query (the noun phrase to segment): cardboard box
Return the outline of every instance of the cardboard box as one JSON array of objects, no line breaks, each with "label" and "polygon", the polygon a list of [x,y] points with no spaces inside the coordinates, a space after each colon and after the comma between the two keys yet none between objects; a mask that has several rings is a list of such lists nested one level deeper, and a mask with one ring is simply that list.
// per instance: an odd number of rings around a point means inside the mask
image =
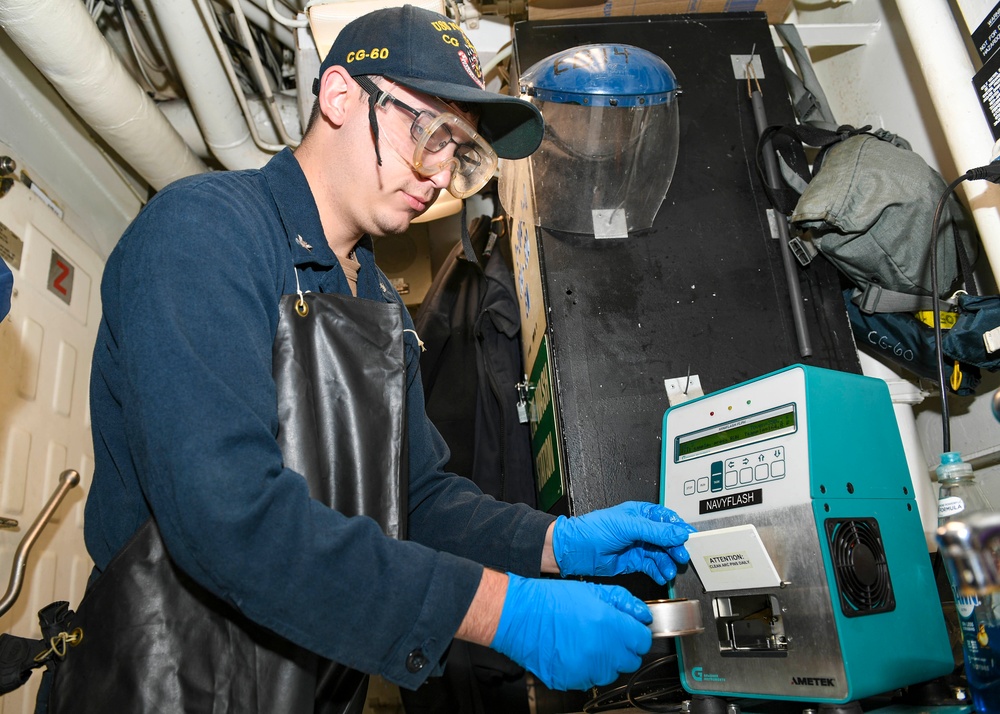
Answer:
[{"label": "cardboard box", "polygon": [[768,22],[773,24],[782,22],[788,16],[793,0],[528,0],[528,20],[539,20],[630,16],[709,12],[737,12],[761,11],[767,13]]}]

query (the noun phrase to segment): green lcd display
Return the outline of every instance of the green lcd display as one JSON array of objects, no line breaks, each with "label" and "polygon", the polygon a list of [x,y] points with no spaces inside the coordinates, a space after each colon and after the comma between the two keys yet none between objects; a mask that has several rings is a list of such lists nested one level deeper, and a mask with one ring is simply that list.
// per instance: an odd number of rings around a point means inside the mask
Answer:
[{"label": "green lcd display", "polygon": [[747,441],[756,441],[763,437],[781,430],[795,430],[795,412],[793,404],[763,413],[754,418],[743,419],[728,427],[724,425],[700,436],[689,434],[677,438],[677,458],[682,460],[704,452],[717,451],[724,447]]}]

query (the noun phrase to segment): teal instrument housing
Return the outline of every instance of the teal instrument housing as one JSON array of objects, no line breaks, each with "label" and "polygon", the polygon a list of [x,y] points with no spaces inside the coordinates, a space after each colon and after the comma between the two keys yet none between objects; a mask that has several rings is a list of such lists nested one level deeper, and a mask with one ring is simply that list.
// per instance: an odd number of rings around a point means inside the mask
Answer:
[{"label": "teal instrument housing", "polygon": [[704,633],[677,639],[682,685],[694,694],[833,703],[854,701],[951,673],[955,666],[913,488],[888,389],[882,380],[803,365],[795,365],[673,407],[664,413],[661,500],[702,532],[753,523],[781,580],[780,586],[706,592],[693,566],[683,567],[670,589],[670,596],[700,600],[706,621]]}]

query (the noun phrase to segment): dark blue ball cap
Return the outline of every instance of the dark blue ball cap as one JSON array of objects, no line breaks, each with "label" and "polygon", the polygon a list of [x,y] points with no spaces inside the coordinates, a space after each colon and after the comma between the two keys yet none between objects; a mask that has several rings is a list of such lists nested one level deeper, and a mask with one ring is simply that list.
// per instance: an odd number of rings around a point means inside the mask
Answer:
[{"label": "dark blue ball cap", "polygon": [[379,75],[414,90],[442,99],[475,105],[480,113],[479,130],[501,158],[518,159],[529,155],[541,144],[544,120],[535,105],[516,97],[486,91],[482,70],[476,50],[457,22],[437,13],[410,5],[377,10],[353,20],[341,30],[321,66],[320,78],[330,66],[344,66],[352,76]]}]

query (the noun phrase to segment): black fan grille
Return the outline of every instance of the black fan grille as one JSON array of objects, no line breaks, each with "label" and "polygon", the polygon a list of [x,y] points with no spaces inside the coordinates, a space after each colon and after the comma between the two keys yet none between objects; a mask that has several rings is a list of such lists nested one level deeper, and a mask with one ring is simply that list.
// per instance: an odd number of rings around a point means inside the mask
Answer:
[{"label": "black fan grille", "polygon": [[871,518],[854,519],[830,519],[825,522],[834,571],[837,583],[842,611],[848,617],[857,617],[895,610],[895,599],[890,579],[885,550],[877,520]]}]

